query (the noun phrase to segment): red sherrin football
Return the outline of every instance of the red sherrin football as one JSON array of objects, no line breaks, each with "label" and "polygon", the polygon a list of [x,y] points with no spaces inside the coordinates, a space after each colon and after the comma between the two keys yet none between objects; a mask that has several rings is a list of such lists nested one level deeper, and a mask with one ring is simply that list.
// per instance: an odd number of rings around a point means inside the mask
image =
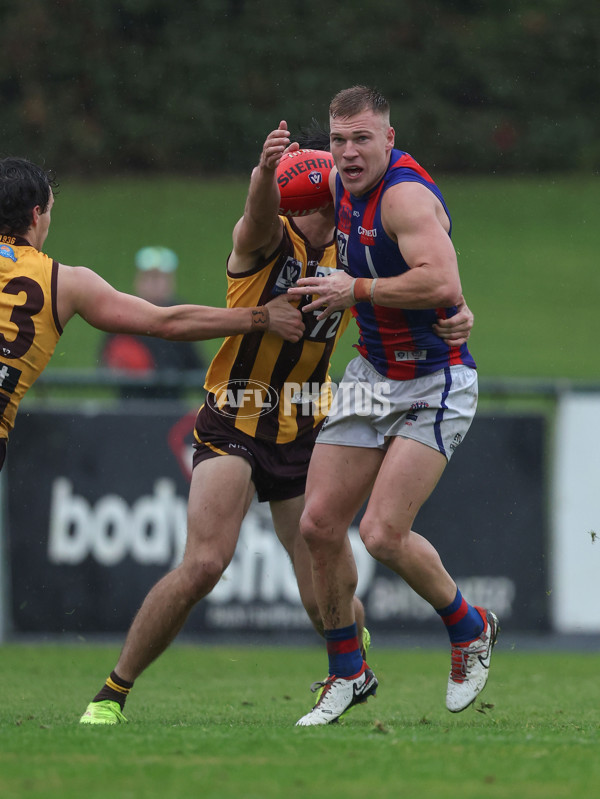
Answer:
[{"label": "red sherrin football", "polygon": [[283,156],[277,168],[277,180],[281,195],[281,199],[279,212],[288,216],[300,216],[309,214],[323,209],[333,201],[329,188],[329,176],[334,164],[333,158],[329,152],[321,150],[301,149]]}]

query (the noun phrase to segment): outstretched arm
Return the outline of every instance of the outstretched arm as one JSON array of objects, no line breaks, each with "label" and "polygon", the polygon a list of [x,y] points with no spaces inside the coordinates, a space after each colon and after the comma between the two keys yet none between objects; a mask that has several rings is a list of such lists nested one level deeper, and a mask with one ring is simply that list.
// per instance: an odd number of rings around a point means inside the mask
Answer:
[{"label": "outstretched arm", "polygon": [[92,270],[82,267],[59,265],[57,308],[59,319],[63,327],[73,315],[78,314],[94,327],[104,331],[145,335],[172,340],[195,341],[251,332],[269,330],[291,341],[300,340],[304,327],[301,313],[282,298],[276,306],[269,302],[265,306],[245,308],[218,308],[190,304],[165,307],[156,306],[141,298],[118,291]]}]

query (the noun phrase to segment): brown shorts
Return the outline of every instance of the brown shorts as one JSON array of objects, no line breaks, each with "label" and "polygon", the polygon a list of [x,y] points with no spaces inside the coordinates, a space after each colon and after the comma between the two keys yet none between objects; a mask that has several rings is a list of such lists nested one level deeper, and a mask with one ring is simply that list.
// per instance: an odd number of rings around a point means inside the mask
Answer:
[{"label": "brown shorts", "polygon": [[196,442],[194,446],[193,467],[205,460],[224,455],[235,455],[248,461],[252,469],[252,478],[260,502],[290,499],[304,494],[309,461],[320,426],[289,443],[279,444],[270,441],[252,437],[234,427],[225,417],[211,409],[207,404],[199,410],[195,426]]}]

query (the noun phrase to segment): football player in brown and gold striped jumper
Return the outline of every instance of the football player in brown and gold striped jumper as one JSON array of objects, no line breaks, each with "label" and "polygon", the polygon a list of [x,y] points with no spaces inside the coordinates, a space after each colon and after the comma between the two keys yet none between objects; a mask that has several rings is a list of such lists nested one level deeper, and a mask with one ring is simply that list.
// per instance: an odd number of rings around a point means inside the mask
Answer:
[{"label": "football player in brown and gold striped jumper", "polygon": [[82,266],[71,267],[59,263],[42,252],[50,224],[56,186],[53,176],[29,161],[21,158],[0,158],[0,469],[4,461],[8,436],[13,427],[20,401],[47,365],[66,324],[76,313],[97,329],[109,332],[132,333],[182,341],[193,341],[258,330],[281,335],[293,342],[300,339],[304,327],[300,312],[282,300],[257,308],[216,308],[194,305],[160,307],[140,298],[117,291],[95,272]]},{"label": "football player in brown and gold striped jumper", "polygon": [[[314,315],[306,317],[303,338],[287,343],[267,332],[227,337],[206,374],[207,401],[199,412],[195,427],[195,455],[189,499],[187,545],[182,563],[153,586],[132,624],[114,670],[81,719],[82,723],[114,724],[124,721],[123,705],[134,681],[177,635],[195,604],[212,591],[233,557],[244,517],[255,494],[261,502],[269,502],[275,531],[292,560],[302,601],[315,628],[322,633],[323,627],[314,594],[308,551],[299,534],[299,520],[303,509],[305,481],[315,437],[327,413],[332,393],[328,372],[330,356],[349,319],[349,311],[320,324]],[[328,275],[336,269],[333,207],[293,220],[279,215],[280,196],[275,171],[282,156],[292,146],[285,122],[266,137],[258,166],[253,169],[244,213],[233,231],[233,249],[227,263],[228,307],[255,305],[285,294],[300,276]],[[471,329],[472,317],[467,308],[450,334]],[[356,597],[355,608],[361,631],[364,624],[364,609]]]}]

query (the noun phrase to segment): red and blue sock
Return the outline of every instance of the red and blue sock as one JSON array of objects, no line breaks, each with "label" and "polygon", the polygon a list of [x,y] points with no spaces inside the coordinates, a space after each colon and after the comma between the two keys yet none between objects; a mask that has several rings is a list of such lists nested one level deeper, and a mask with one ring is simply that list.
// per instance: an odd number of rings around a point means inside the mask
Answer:
[{"label": "red and blue sock", "polygon": [[360,648],[356,623],[347,627],[324,631],[329,661],[329,675],[348,678],[358,676],[366,667]]},{"label": "red and blue sock", "polygon": [[458,587],[456,597],[450,605],[436,611],[444,622],[452,644],[467,644],[479,637],[485,626],[485,620],[479,609],[469,604],[463,597]]}]

